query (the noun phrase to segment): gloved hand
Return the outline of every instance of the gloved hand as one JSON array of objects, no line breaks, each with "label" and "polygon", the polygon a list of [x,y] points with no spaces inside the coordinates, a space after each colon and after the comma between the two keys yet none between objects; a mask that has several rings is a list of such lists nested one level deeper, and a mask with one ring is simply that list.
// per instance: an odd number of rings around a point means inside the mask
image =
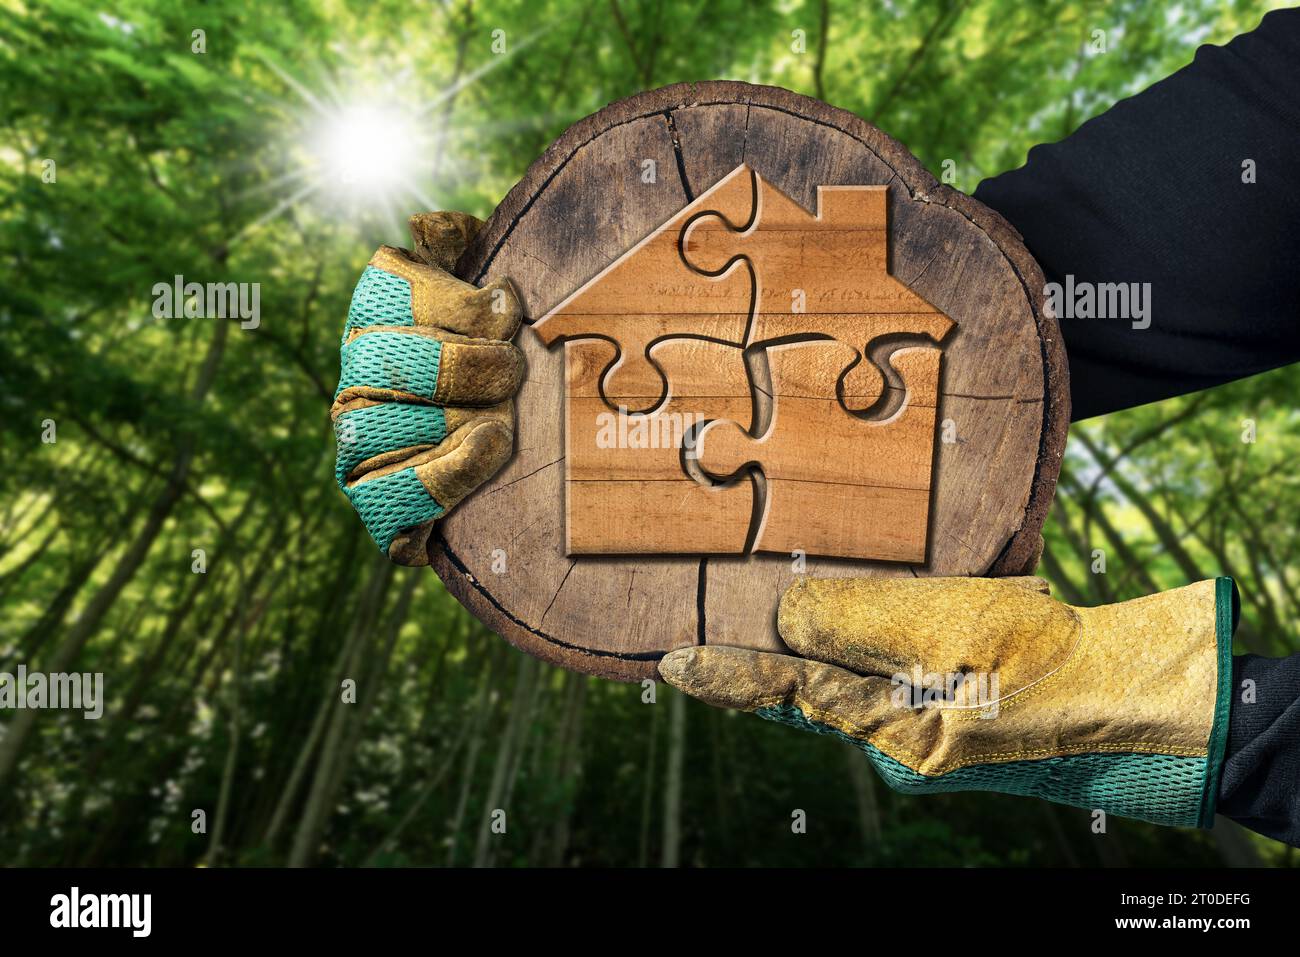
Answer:
[{"label": "gloved hand", "polygon": [[[1052,599],[1042,579],[854,579],[799,580],[784,593],[778,612],[779,634],[803,658],[721,646],[689,647],[665,655],[658,670],[671,685],[711,704],[743,710],[802,728],[835,734],[861,747],[889,786],[906,793],[984,790],[1026,795],[1164,824],[1211,827],[1226,739],[1231,681],[1231,636],[1237,619],[1237,596],[1231,579],[1209,580],[1153,596],[1096,608],[1076,608]],[[949,675],[966,675],[955,688]]]},{"label": "gloved hand", "polygon": [[522,319],[519,301],[506,280],[499,280],[479,289],[452,276],[449,269],[483,223],[462,213],[429,213],[412,217],[410,224],[416,252],[384,245],[373,256],[355,289],[341,343],[341,375],[331,412],[337,441],[336,478],[378,545],[394,561],[408,565],[427,564],[426,544],[434,522],[494,474],[508,461],[513,445],[513,399],[525,373],[522,353],[510,342]]}]

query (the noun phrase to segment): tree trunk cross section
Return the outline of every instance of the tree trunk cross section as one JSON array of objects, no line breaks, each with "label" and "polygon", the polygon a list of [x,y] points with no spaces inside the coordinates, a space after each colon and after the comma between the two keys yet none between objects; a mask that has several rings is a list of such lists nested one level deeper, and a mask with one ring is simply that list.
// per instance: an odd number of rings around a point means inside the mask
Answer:
[{"label": "tree trunk cross section", "polygon": [[[566,462],[568,401],[596,406],[620,399],[599,376],[616,354],[614,343],[576,337],[547,349],[539,329],[520,332],[529,372],[517,402],[516,452],[506,468],[447,517],[430,543],[430,561],[451,592],[475,615],[524,651],[564,667],[625,681],[655,676],[657,661],[670,649],[707,642],[782,651],[774,615],[782,591],[796,576],[1015,575],[1032,571],[1059,470],[1069,416],[1067,370],[1056,323],[1045,307],[1042,273],[1008,223],[969,197],[938,183],[903,146],[856,116],[786,90],[731,82],[676,85],[620,101],[577,123],[551,145],[504,200],[458,264],[457,273],[475,284],[507,276],[522,296],[527,323],[535,324],[700,197],[746,167],[760,186],[815,213],[821,187],[879,187],[859,193],[887,210],[887,244],[864,237],[862,257],[887,256],[887,274],[913,294],[902,332],[927,332],[941,347],[897,349],[889,359],[909,385],[933,443],[932,462],[900,460],[901,487],[928,480],[928,517],[917,493],[871,476],[820,491],[804,480],[809,461],[834,454],[836,441],[807,426],[795,444],[796,417],[787,416],[790,452],[765,478],[741,479],[747,498],[799,503],[779,514],[769,510],[752,553],[680,554],[670,540],[660,554],[606,554],[631,527],[587,503],[576,548],[566,510],[566,474],[593,461]],[[851,349],[834,342],[794,342],[771,353],[775,408],[754,407],[780,429],[783,396],[805,396],[808,374],[851,364]],[[919,517],[927,536],[878,541],[843,519],[887,493],[899,500],[900,528]],[[747,459],[764,459],[738,427],[712,438],[706,428],[701,461],[715,478]],[[892,386],[864,364],[845,376],[840,396],[848,409],[878,406]],[[834,553],[888,556],[890,561],[838,558],[782,554],[784,547],[823,528],[833,543],[855,534],[865,545]],[[748,259],[775,276],[780,258],[755,231]],[[621,365],[633,409],[656,397],[626,361]],[[711,356],[728,347],[706,339],[664,339],[657,351],[687,342]],[[779,324],[783,309],[773,301],[754,308],[753,323]],[[768,283],[788,298],[793,280]],[[863,456],[862,469],[878,467],[879,456]],[[750,427],[748,402],[737,423]],[[828,527],[821,513],[841,516]],[[659,531],[641,531],[653,544]]]}]

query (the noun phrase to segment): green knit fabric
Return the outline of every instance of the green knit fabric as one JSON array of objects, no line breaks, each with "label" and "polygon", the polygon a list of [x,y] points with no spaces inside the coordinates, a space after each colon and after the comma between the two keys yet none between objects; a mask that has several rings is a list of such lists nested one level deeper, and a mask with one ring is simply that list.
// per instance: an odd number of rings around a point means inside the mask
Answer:
[{"label": "green knit fabric", "polygon": [[1232,640],[1240,615],[1239,593],[1231,577],[1218,577],[1216,581],[1216,638],[1218,646],[1218,675],[1215,712],[1208,750],[1209,761],[1204,783],[1201,809],[1200,826],[1208,828],[1213,826],[1220,776],[1225,757],[1232,692]]},{"label": "green knit fabric", "polygon": [[337,446],[336,477],[341,486],[359,463],[385,452],[409,449],[412,453],[439,444],[446,437],[446,420],[442,407],[394,403],[386,403],[343,413],[334,422]]},{"label": "green knit fabric", "polygon": [[386,555],[398,531],[417,526],[441,516],[445,510],[436,502],[416,475],[412,467],[385,476],[360,483],[344,490],[373,538]]},{"label": "green knit fabric", "polygon": [[[347,487],[347,479],[359,464],[384,452],[409,449],[413,452],[436,445],[446,437],[445,411],[440,407],[400,403],[387,403],[342,413],[334,422],[337,446],[336,479],[384,554],[398,533],[441,516],[445,510],[434,500],[411,468]],[[367,387],[402,392],[431,400],[436,390],[442,343],[427,337],[399,332],[374,331],[347,341],[354,331],[379,326],[414,326],[411,290],[408,280],[367,265],[354,291],[341,343],[341,374],[335,398],[351,387]]]},{"label": "green knit fabric", "polygon": [[341,376],[335,398],[347,388],[359,386],[403,392],[431,400],[436,390],[441,348],[439,341],[419,335],[396,332],[373,332],[359,336],[341,348]]},{"label": "green knit fabric", "polygon": [[1157,754],[1089,754],[969,766],[935,776],[920,774],[868,743],[858,741],[826,725],[808,720],[799,707],[786,705],[756,710],[762,717],[799,728],[836,736],[862,749],[885,782],[893,789],[910,795],[975,790],[1024,795],[1166,825],[1197,826],[1201,817],[1203,785],[1207,774],[1207,759]]},{"label": "green knit fabric", "polygon": [[354,290],[343,334],[343,343],[355,329],[378,325],[409,326],[414,325],[410,284],[406,280],[372,266],[367,266]]}]

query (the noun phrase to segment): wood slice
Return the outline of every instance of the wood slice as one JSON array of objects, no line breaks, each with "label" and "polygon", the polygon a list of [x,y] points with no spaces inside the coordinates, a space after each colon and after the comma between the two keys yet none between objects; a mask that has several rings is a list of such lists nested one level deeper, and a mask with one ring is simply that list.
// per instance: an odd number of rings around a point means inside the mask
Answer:
[{"label": "wood slice", "polygon": [[[507,276],[522,296],[527,324],[547,314],[743,164],[806,211],[818,209],[818,187],[878,186],[887,188],[888,274],[956,324],[943,342],[938,391],[922,400],[936,422],[924,560],[904,563],[776,554],[571,554],[566,525],[566,395],[599,402],[592,368],[607,366],[614,346],[598,339],[574,339],[548,349],[529,328],[517,339],[528,360],[528,376],[518,398],[516,453],[507,467],[442,521],[430,542],[430,561],[449,589],[471,612],[522,650],[564,667],[625,681],[655,677],[657,661],[672,648],[697,643],[731,644],[781,652],[774,613],[782,591],[798,575],[1021,575],[1037,565],[1041,529],[1058,477],[1069,417],[1067,367],[1056,323],[1046,310],[1041,272],[1009,223],[973,199],[937,182],[901,144],[852,114],[785,90],[731,82],[675,85],[620,101],[577,123],[558,139],[512,189],[457,265],[458,275],[477,284]],[[787,515],[766,532],[774,543],[797,540],[800,522]],[[901,350],[915,368],[926,350]],[[654,161],[654,182],[643,181],[646,160]],[[920,554],[912,541],[897,554]],[[690,340],[664,340],[655,349]]]}]

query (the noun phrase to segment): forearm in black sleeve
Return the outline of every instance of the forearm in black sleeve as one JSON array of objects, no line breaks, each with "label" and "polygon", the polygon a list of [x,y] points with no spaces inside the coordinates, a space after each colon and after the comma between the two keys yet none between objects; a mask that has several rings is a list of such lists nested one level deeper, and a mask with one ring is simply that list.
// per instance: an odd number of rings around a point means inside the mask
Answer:
[{"label": "forearm in black sleeve", "polygon": [[1300,846],[1300,654],[1278,659],[1244,654],[1233,659],[1233,693],[1224,765],[1221,773],[1217,811],[1253,830],[1294,846]]},{"label": "forearm in black sleeve", "polygon": [[[1300,355],[1300,190],[1293,185],[1300,162],[1300,9],[1268,13],[1257,28],[1220,47],[1202,46],[1189,66],[1086,123],[1064,141],[1031,149],[1025,166],[980,183],[974,196],[1003,215],[1022,235],[1050,283],[1069,284],[1150,283],[1149,327],[1141,317],[1059,318],[1069,362],[1074,419],[1080,419],[1213,386],[1295,361]],[[1242,182],[1247,160],[1253,161],[1255,183]]]}]

